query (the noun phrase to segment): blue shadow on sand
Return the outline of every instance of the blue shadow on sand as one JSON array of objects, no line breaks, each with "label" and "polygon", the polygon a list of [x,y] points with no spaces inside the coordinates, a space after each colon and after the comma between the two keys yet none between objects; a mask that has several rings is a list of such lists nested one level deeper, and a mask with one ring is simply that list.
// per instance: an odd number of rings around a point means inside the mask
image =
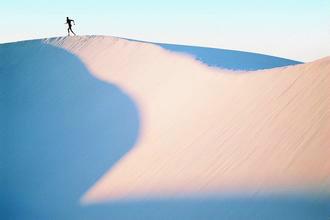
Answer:
[{"label": "blue shadow on sand", "polygon": [[2,156],[1,171],[1,202],[3,209],[0,219],[67,219],[79,212],[82,208],[79,204],[80,197],[127,152],[133,147],[139,132],[139,113],[136,105],[125,93],[115,86],[94,78],[79,59],[65,50],[46,44],[39,40],[0,45],[0,63],[1,99],[5,107],[0,112],[4,120],[1,126],[5,126],[1,149]]},{"label": "blue shadow on sand", "polygon": [[324,220],[330,217],[330,199],[302,196],[270,196],[266,197],[256,196],[231,196],[214,198],[143,200],[114,202],[84,206],[79,205],[79,199],[88,188],[94,183],[120,158],[133,147],[139,132],[139,112],[133,101],[122,91],[115,86],[95,79],[78,58],[64,50],[45,44],[40,41],[31,41],[12,44],[0,45],[0,64],[1,136],[1,158],[0,219],[10,220],[14,219],[35,220],[55,219],[66,220],[103,220],[112,219],[117,220],[160,219],[187,220],[220,219],[235,220],[239,219],[250,220],[260,219],[265,220]]},{"label": "blue shadow on sand", "polygon": [[193,56],[197,60],[209,66],[232,70],[252,71],[256,70],[267,69],[286,66],[299,64],[303,63],[301,62],[272,56],[255,53],[239,51],[222,49],[200,47],[194,46],[190,46],[156,43],[163,48],[174,52],[185,53]]},{"label": "blue shadow on sand", "polygon": [[248,52],[233,50],[204,47],[172,44],[150,42],[144,41],[125,38],[121,38],[126,40],[154,44],[172,52],[181,53],[186,54],[191,56],[195,59],[211,67],[215,67],[224,69],[240,71],[251,71],[281,67],[293,65],[302,64],[303,62],[263,54]]}]

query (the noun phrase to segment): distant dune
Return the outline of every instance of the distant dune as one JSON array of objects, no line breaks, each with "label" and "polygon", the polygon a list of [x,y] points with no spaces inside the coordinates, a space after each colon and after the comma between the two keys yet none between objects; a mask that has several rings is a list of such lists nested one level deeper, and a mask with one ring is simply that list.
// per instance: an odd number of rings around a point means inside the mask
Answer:
[{"label": "distant dune", "polygon": [[[214,216],[207,219],[216,219],[217,210],[228,219],[252,219],[256,216],[266,219],[275,214],[280,219],[323,219],[328,213],[325,207],[328,201],[319,205],[305,205],[304,209],[293,207],[295,203],[268,202],[275,209],[262,210],[263,202],[252,208],[252,198],[257,196],[290,195],[309,195],[329,198],[330,189],[330,56],[304,65],[299,62],[265,55],[216,49],[147,43],[117,38],[92,36],[88,37],[64,37],[0,45],[0,62],[1,80],[6,85],[0,93],[7,107],[2,113],[5,117],[4,154],[6,158],[2,167],[7,181],[2,184],[3,206],[21,210],[27,209],[30,214],[39,209],[52,210],[53,215],[45,211],[29,219],[45,219],[55,215],[60,219],[81,219],[83,212],[72,203],[81,199],[82,204],[91,204],[109,201],[136,201],[142,199],[233,198],[251,198],[236,206],[235,211],[211,205]],[[171,219],[189,219],[201,207],[199,203],[183,202],[190,215],[173,215]],[[148,219],[148,214],[139,213],[124,219]],[[169,211],[155,206],[155,213],[164,213]],[[96,211],[91,210],[88,219],[95,219]],[[281,214],[281,210],[288,208],[289,214]],[[126,211],[134,213],[134,208]],[[153,206],[147,204],[149,211]]]}]

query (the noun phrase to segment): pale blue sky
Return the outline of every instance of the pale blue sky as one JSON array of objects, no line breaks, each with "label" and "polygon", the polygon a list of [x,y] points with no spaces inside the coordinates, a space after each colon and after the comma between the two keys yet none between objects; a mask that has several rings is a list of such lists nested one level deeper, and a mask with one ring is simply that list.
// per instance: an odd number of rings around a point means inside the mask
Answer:
[{"label": "pale blue sky", "polygon": [[198,1],[190,0],[169,0],[165,1],[157,0],[141,0],[137,1],[119,0],[70,1],[58,0],[32,0],[28,1],[12,0],[2,0],[0,4],[1,26],[0,43],[21,40],[66,35],[65,17],[69,16],[76,20],[77,24],[74,28],[79,35],[110,35],[149,41],[214,47],[256,52],[304,61],[309,61],[330,55],[330,0],[324,0],[267,0],[233,0],[229,1],[215,0],[202,0]]}]

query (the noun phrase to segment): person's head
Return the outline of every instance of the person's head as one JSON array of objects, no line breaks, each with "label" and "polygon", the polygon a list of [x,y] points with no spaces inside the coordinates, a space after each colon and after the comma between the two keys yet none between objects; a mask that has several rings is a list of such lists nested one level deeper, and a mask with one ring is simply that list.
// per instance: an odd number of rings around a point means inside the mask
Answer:
[{"label": "person's head", "polygon": [[69,17],[66,17],[67,20],[69,20]]}]

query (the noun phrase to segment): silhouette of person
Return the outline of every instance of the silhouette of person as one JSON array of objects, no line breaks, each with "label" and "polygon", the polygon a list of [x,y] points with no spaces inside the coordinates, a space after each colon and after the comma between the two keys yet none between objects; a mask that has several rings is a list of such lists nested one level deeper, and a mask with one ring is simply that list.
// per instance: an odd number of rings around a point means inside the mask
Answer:
[{"label": "silhouette of person", "polygon": [[72,27],[72,22],[75,26],[75,24],[74,20],[70,19],[68,18],[70,17],[66,17],[66,23],[64,24],[68,24],[68,30],[67,28],[68,34],[68,36],[70,36],[70,32],[74,34],[75,35],[77,35],[73,32]]}]

